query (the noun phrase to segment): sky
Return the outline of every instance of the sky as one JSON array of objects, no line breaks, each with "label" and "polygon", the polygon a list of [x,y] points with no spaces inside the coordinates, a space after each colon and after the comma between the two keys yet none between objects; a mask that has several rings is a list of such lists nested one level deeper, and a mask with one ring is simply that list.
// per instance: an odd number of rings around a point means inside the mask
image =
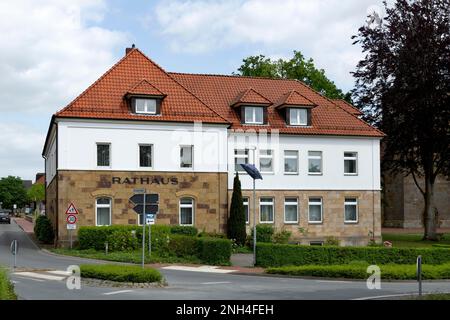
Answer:
[{"label": "sky", "polygon": [[236,72],[245,57],[260,54],[276,59],[291,57],[294,50],[300,51],[307,57],[313,58],[317,67],[325,69],[327,75],[342,90],[347,91],[353,88],[354,81],[350,73],[363,56],[359,47],[352,44],[351,38],[366,21],[368,13],[376,11],[381,13],[382,0],[134,0],[130,1],[118,0],[18,0],[10,1],[0,0],[0,177],[11,175],[34,181],[36,173],[44,171],[44,161],[41,155],[51,116],[65,106],[105,72],[124,55],[125,48],[133,44],[167,71],[202,73],[229,74]]}]

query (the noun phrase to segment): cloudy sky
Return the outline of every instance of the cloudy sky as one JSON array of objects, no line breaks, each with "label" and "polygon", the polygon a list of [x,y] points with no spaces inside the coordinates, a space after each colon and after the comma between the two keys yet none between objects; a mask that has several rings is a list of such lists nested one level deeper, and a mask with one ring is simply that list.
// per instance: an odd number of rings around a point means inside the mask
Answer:
[{"label": "cloudy sky", "polygon": [[168,71],[229,74],[237,70],[245,56],[260,54],[276,58],[290,57],[293,50],[299,50],[315,60],[317,66],[325,69],[328,76],[345,92],[353,87],[353,80],[350,74],[361,57],[360,47],[353,46],[350,38],[365,21],[368,12],[381,6],[381,0],[135,0],[131,1],[111,0],[15,0],[0,1],[0,177],[11,175],[34,180],[35,173],[43,170],[44,164],[41,153],[51,115],[66,105],[124,55],[124,48],[134,43],[145,53]]}]

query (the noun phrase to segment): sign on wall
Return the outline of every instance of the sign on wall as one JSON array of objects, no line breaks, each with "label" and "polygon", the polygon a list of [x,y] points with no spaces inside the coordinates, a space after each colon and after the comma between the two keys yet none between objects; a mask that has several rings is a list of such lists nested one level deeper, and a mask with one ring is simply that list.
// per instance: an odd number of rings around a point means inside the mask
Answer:
[{"label": "sign on wall", "polygon": [[70,203],[67,210],[66,209],[66,214],[71,215],[78,214],[78,212],[76,208],[73,203]]}]

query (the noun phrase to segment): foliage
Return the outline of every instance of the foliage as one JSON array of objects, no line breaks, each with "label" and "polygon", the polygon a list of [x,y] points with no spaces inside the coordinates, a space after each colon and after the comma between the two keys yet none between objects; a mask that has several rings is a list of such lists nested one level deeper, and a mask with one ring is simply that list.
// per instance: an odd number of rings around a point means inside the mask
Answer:
[{"label": "foliage", "polygon": [[93,278],[112,281],[121,282],[146,283],[155,282],[159,282],[163,280],[162,276],[158,270],[151,268],[147,268],[143,269],[137,266],[121,265],[81,265],[80,268],[81,273],[81,277],[86,278]]},{"label": "foliage", "polygon": [[243,203],[242,193],[241,188],[241,184],[239,178],[237,171],[234,180],[232,197],[230,207],[230,214],[228,219],[227,228],[227,235],[229,239],[235,240],[236,244],[241,245],[245,245],[246,235],[246,230],[245,213]]},{"label": "foliage", "polygon": [[[284,266],[284,267],[269,268],[266,273],[273,274],[279,274],[295,276],[310,276],[336,278],[367,279],[370,274],[367,271],[368,263],[364,264],[327,265]],[[416,270],[416,266],[413,264],[404,265],[400,264],[388,264],[384,265],[379,265],[381,272],[381,280],[406,280],[417,279]],[[424,280],[435,279],[450,279],[450,263],[437,265],[423,265],[422,273],[422,277]]]},{"label": "foliage", "polygon": [[338,238],[330,236],[325,239],[325,243],[323,244],[330,246],[339,246],[340,244],[340,240]]},{"label": "foliage", "polygon": [[54,237],[54,232],[52,224],[50,220],[47,216],[42,216],[41,214],[35,221],[34,229],[34,233],[37,239],[42,242],[46,244],[50,244],[53,243]]},{"label": "foliage", "polygon": [[231,241],[226,239],[210,238],[199,238],[199,257],[204,263],[214,265],[230,265],[231,250],[232,251],[231,245]]},{"label": "foliage", "polygon": [[274,243],[283,244],[287,244],[292,234],[292,232],[286,230],[282,230],[280,231],[275,233],[272,238],[272,242]]},{"label": "foliage", "polygon": [[198,233],[198,229],[192,226],[171,226],[170,229],[171,234],[175,234],[191,236],[196,236]]},{"label": "foliage", "polygon": [[4,269],[0,267],[0,300],[14,300],[18,299],[14,291],[14,287],[10,280],[9,280],[6,269]]},{"label": "foliage", "polygon": [[294,51],[292,59],[286,60],[281,59],[277,60],[272,60],[263,55],[255,56],[250,56],[244,59],[243,58],[243,63],[238,69],[239,74],[243,76],[252,76],[272,78],[295,79],[299,80],[305,83],[313,89],[331,99],[344,99],[351,103],[350,96],[349,94],[344,94],[341,90],[337,88],[333,81],[328,79],[323,69],[317,69],[312,58],[306,59],[300,51]]},{"label": "foliage", "polygon": [[[257,243],[262,242],[267,243],[272,241],[274,230],[273,226],[268,224],[260,224],[256,226],[256,238]],[[253,239],[253,230],[252,228],[251,239],[252,241]]]},{"label": "foliage", "polygon": [[45,188],[44,184],[38,183],[37,184],[33,184],[31,187],[27,192],[27,196],[29,201],[39,202],[45,200]]},{"label": "foliage", "polygon": [[366,119],[379,127],[387,136],[384,140],[383,167],[393,172],[412,176],[424,199],[424,208],[425,239],[437,240],[436,230],[439,218],[434,199],[434,186],[437,175],[450,175],[450,94],[450,34],[449,30],[450,20],[449,10],[450,0],[397,0],[391,8],[385,3],[386,16],[377,28],[370,25],[364,26],[359,29],[355,42],[362,46],[364,57],[358,64],[355,72],[356,84],[353,95],[357,105],[364,108]]},{"label": "foliage", "polygon": [[198,237],[209,237],[216,238],[227,239],[227,237],[226,235],[222,233],[212,232],[207,232],[203,231],[198,234]]},{"label": "foliage", "polygon": [[107,237],[108,246],[108,250],[115,251],[129,251],[136,250],[139,246],[139,241],[135,234],[128,230],[123,229],[121,230],[117,230],[113,232],[109,235]]},{"label": "foliage", "polygon": [[170,237],[170,240],[168,246],[170,253],[179,257],[185,257],[194,256],[198,255],[199,249],[199,238],[192,237],[180,235],[175,235]]},{"label": "foliage", "polygon": [[313,264],[324,265],[345,264],[355,260],[366,261],[371,264],[387,264],[391,263],[402,264],[411,264],[416,263],[417,255],[422,255],[422,260],[424,264],[440,264],[450,262],[450,250],[443,248],[422,248],[418,249],[412,248],[395,248],[373,247],[347,247],[325,246],[285,245],[275,244],[257,243],[257,265],[265,267],[295,265],[308,265]]},{"label": "foliage", "polygon": [[8,176],[8,177],[0,179],[0,202],[2,202],[2,208],[7,209],[13,209],[13,205],[16,204],[18,208],[23,207],[27,202],[27,193],[22,180],[18,177]]}]

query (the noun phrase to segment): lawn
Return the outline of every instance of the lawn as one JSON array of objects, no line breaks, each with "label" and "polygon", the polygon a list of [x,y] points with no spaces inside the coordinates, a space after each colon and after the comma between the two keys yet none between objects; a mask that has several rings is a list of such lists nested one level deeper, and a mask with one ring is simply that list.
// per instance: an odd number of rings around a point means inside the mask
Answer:
[{"label": "lawn", "polygon": [[[103,251],[97,251],[93,249],[82,250],[72,249],[73,250],[67,249],[59,248],[57,249],[49,249],[49,251],[59,254],[94,259],[111,261],[122,262],[134,263],[139,264],[142,260],[142,250],[132,251],[124,251],[110,252],[107,254]],[[162,257],[153,252],[152,252],[151,258],[146,251],[145,258],[145,264],[154,263],[186,263],[201,264],[201,260],[195,256],[185,257],[180,257],[168,256]]]},{"label": "lawn", "polygon": [[0,266],[0,300],[16,300],[17,298],[16,294],[15,294],[13,285],[10,281],[8,277],[6,269],[5,269]]},{"label": "lawn", "polygon": [[388,233],[382,235],[383,241],[389,241],[393,243],[393,247],[412,247],[416,248],[431,247],[436,244],[441,245],[450,245],[450,233],[444,234],[440,241],[436,241],[422,240],[424,234],[386,234]]}]

